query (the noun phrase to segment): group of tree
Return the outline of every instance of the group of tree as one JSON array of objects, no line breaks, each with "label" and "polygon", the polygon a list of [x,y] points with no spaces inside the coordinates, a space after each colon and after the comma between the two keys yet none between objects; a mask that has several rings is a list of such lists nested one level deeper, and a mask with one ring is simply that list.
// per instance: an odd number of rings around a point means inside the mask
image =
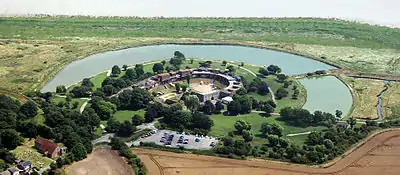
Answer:
[{"label": "group of tree", "polygon": [[315,111],[314,114],[310,113],[309,111],[305,109],[297,108],[286,107],[286,108],[281,109],[280,115],[282,120],[285,121],[290,124],[297,126],[304,127],[321,125],[324,126],[331,126],[335,124],[336,124],[337,120],[335,116],[329,113],[319,111]]},{"label": "group of tree", "polygon": [[136,130],[136,128],[131,121],[126,120],[122,123],[121,123],[114,118],[110,118],[107,122],[107,126],[106,128],[107,132],[114,133],[116,133],[117,136],[122,137],[128,137],[132,135]]},{"label": "group of tree", "polygon": [[261,95],[267,95],[269,92],[269,87],[267,83],[267,82],[264,81],[260,78],[255,78],[247,87],[247,92],[256,92]]},{"label": "group of tree", "polygon": [[234,133],[237,135],[241,135],[243,138],[245,142],[249,142],[253,140],[253,133],[251,131],[251,124],[247,121],[241,120],[239,120],[235,122],[234,127],[236,129]]},{"label": "group of tree", "polygon": [[183,60],[184,62],[186,58],[185,58],[184,54],[178,51],[176,51],[175,50],[174,55],[170,60],[170,64],[174,66],[179,67],[183,62]]},{"label": "group of tree", "polygon": [[203,103],[205,104],[201,106],[203,113],[208,114],[206,115],[218,114],[222,112],[220,111],[224,109],[224,106],[221,101],[219,101],[214,104],[212,101],[208,100]]},{"label": "group of tree", "polygon": [[[19,101],[12,98],[6,95],[0,94],[0,149],[13,150],[23,142],[22,136],[30,136],[34,137],[38,133],[29,127],[36,127],[36,123],[32,122],[32,120],[38,113],[38,108],[35,102],[29,101],[21,105]],[[21,134],[17,132],[21,132]]]},{"label": "group of tree", "polygon": [[233,97],[233,101],[228,104],[227,109],[230,115],[247,114],[251,112],[252,108],[252,104],[253,100],[247,95],[241,95],[235,94]]},{"label": "group of tree", "polygon": [[82,81],[80,86],[75,86],[70,92],[73,96],[73,97],[77,98],[84,97],[89,97],[92,93],[93,92],[92,89],[94,86],[93,82],[88,78],[84,78]]},{"label": "group of tree", "polygon": [[113,150],[117,150],[119,151],[119,155],[124,157],[128,160],[127,163],[134,169],[135,175],[146,175],[146,169],[143,162],[141,160],[137,155],[133,154],[129,147],[121,140],[117,138],[112,138],[111,141],[110,145]]},{"label": "group of tree", "polygon": [[259,73],[261,73],[261,74],[266,76],[271,75],[276,75],[282,72],[281,68],[275,65],[270,65],[265,69],[266,68],[261,68],[259,69]]},{"label": "group of tree", "polygon": [[137,87],[130,90],[125,90],[118,94],[119,95],[112,98],[108,100],[116,105],[119,110],[137,110],[145,108],[151,100],[152,99],[148,91]]}]

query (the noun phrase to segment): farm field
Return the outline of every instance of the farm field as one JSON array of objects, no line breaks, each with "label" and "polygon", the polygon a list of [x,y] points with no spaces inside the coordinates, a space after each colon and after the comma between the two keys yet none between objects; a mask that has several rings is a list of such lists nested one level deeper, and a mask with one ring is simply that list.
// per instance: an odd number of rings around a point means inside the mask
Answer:
[{"label": "farm field", "polygon": [[382,112],[383,116],[388,117],[390,118],[396,110],[399,111],[397,114],[397,116],[398,118],[400,114],[400,83],[398,82],[391,82],[389,83],[390,89],[388,89],[382,97],[383,101],[383,105]]},{"label": "farm field", "polygon": [[107,148],[97,148],[85,159],[81,161],[74,163],[66,168],[67,174],[74,175],[111,175],[109,174],[115,175],[119,175],[134,174],[133,169],[114,151]]},{"label": "farm field", "polygon": [[167,175],[184,174],[252,174],[256,175],[261,174],[297,175],[316,174],[333,174],[337,175],[354,174],[360,174],[373,175],[377,174],[394,175],[400,173],[399,163],[400,156],[394,153],[400,149],[400,131],[396,130],[378,134],[369,138],[367,142],[353,151],[346,154],[348,155],[336,162],[331,163],[328,167],[324,168],[307,166],[285,163],[279,163],[271,161],[255,160],[237,160],[206,156],[189,154],[180,154],[155,150],[137,149],[133,149],[133,152],[139,156],[148,168],[148,174],[154,175],[163,174]]}]

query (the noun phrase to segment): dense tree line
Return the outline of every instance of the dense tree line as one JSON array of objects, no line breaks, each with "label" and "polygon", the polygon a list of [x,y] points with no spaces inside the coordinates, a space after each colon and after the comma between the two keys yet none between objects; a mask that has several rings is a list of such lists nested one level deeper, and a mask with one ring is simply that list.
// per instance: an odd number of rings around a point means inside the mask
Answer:
[{"label": "dense tree line", "polygon": [[76,98],[85,97],[89,97],[92,93],[92,87],[94,87],[93,81],[92,83],[89,78],[84,78],[80,86],[76,86],[71,90],[71,94]]},{"label": "dense tree line", "polygon": [[120,151],[119,152],[120,156],[122,156],[126,158],[128,160],[127,163],[131,165],[135,172],[135,175],[146,175],[146,169],[144,164],[139,157],[136,156],[138,155],[133,154],[129,147],[121,140],[117,138],[112,138],[111,141],[110,145],[112,149]]},{"label": "dense tree line", "polygon": [[281,110],[280,115],[282,120],[287,122],[290,124],[297,126],[304,127],[321,125],[324,126],[331,126],[336,123],[337,120],[335,116],[329,113],[319,111],[315,111],[314,114],[310,113],[308,110],[304,109],[287,107],[282,109]]},{"label": "dense tree line", "polygon": [[233,97],[233,101],[228,104],[227,109],[230,115],[247,114],[251,112],[252,108],[252,104],[253,100],[247,95],[241,95],[235,94]]}]

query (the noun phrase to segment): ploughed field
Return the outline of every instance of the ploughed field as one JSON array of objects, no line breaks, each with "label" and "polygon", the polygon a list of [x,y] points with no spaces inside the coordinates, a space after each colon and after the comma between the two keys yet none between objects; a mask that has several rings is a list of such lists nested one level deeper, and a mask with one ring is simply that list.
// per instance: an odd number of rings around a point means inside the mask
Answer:
[{"label": "ploughed field", "polygon": [[87,158],[81,161],[77,162],[73,164],[67,168],[67,174],[72,175],[121,175],[134,174],[133,169],[114,151],[107,148],[98,148],[91,153]]},{"label": "ploughed field", "polygon": [[286,163],[278,163],[270,161],[256,160],[237,160],[222,158],[190,154],[180,154],[155,150],[139,149],[134,149],[133,152],[138,155],[145,164],[148,170],[148,174],[153,175],[173,175],[177,174],[181,175],[204,174],[218,174],[222,175],[227,174],[231,175],[248,174],[257,175],[274,174],[285,175],[326,174],[349,175],[358,175],[356,174],[370,175],[383,174],[388,175],[400,174],[400,130],[395,130],[377,134],[368,138],[366,142],[343,158],[325,168],[305,166]]}]

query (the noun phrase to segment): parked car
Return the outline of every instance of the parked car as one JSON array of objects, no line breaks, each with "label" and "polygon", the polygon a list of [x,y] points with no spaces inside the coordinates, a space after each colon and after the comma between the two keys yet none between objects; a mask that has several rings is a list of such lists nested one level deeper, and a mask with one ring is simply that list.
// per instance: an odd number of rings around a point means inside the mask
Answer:
[{"label": "parked car", "polygon": [[197,138],[196,137],[195,142],[200,142],[200,140],[201,139]]},{"label": "parked car", "polygon": [[215,142],[211,142],[210,146],[213,147],[217,146],[216,145],[216,143]]},{"label": "parked car", "polygon": [[164,144],[168,145],[171,145],[171,141],[168,141]]}]

